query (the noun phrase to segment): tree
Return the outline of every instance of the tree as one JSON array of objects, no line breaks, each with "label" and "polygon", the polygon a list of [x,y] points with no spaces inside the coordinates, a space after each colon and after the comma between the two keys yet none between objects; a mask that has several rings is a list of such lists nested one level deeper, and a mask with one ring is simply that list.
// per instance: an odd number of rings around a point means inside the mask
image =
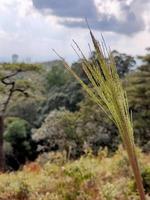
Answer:
[{"label": "tree", "polygon": [[[32,86],[33,81],[31,79],[27,78],[29,76],[29,72],[34,71],[39,71],[41,66],[29,64],[25,64],[21,63],[23,64],[4,64],[0,65],[0,99],[2,103],[1,102],[0,109],[0,170],[3,171],[4,169],[4,160],[3,142],[4,124],[4,120],[6,116],[6,112],[8,108],[10,103],[14,100],[16,101],[20,96],[29,97],[32,91],[33,94],[33,84]],[[27,74],[28,76],[25,75]]]},{"label": "tree", "polygon": [[147,50],[147,54],[143,56],[138,56],[138,58],[142,61],[142,65],[138,68],[142,71],[145,71],[150,72],[150,47],[145,49]]},{"label": "tree", "polygon": [[[6,166],[10,167],[14,169],[18,169],[20,165],[20,164],[24,164],[27,159],[31,159],[31,160],[35,159],[36,155],[36,146],[32,139],[31,138],[31,129],[30,124],[26,121],[22,119],[13,117],[15,118],[7,118],[7,121],[11,121],[7,124],[7,128],[5,132],[4,133],[5,144]],[[8,151],[8,148],[9,150],[11,146],[11,151]],[[6,145],[7,143],[7,147]],[[8,145],[9,143],[9,147]]]},{"label": "tree", "polygon": [[[134,58],[135,57],[133,57],[130,55],[124,54],[126,53],[121,53],[115,50],[113,50],[112,53],[113,56],[116,64],[117,70],[118,73],[121,78],[122,78],[131,71],[131,69],[135,66],[136,62]],[[98,65],[100,65],[100,63],[98,63],[98,59],[96,58],[97,56],[96,57],[96,52],[92,51],[94,52],[91,52],[91,54],[90,58],[91,62],[95,62],[96,63],[97,61]],[[108,60],[108,58],[105,59]]]},{"label": "tree", "polygon": [[113,56],[115,60],[118,73],[121,76],[119,77],[123,77],[128,73],[129,73],[130,70],[135,66],[136,62],[134,58],[134,57],[131,56],[124,53],[119,53],[119,52],[115,50],[113,51],[112,52]]},{"label": "tree", "polygon": [[62,151],[64,150],[69,151],[70,158],[76,158],[80,156],[84,153],[84,143],[87,146],[92,148],[94,154],[97,154],[100,148],[108,147],[109,151],[111,152],[116,150],[119,142],[116,128],[113,125],[110,121],[109,122],[97,105],[96,105],[86,96],[85,100],[80,103],[80,110],[75,112],[71,112],[67,110],[63,109],[58,111],[59,110],[54,110],[49,113],[39,129],[35,130],[33,134],[33,140],[37,143],[38,149],[37,149],[40,153],[50,151]]},{"label": "tree", "polygon": [[71,67],[78,75],[78,76],[82,77],[81,78],[84,82],[88,82],[88,81],[87,77],[82,67],[83,62],[84,64],[84,59],[82,59],[78,60],[78,61],[73,63]]},{"label": "tree", "polygon": [[[78,110],[79,110],[79,103],[84,97],[83,93],[81,89],[81,85],[72,77],[70,75],[64,68],[62,62],[57,62],[49,68],[51,69],[46,73],[45,78],[46,82],[45,83],[47,90],[47,97],[48,97],[45,101],[42,106],[41,112],[41,116],[39,120],[39,125],[41,125],[41,123],[46,116],[47,116],[49,112],[56,109],[58,110],[63,107],[70,111],[74,112]],[[77,62],[72,64],[72,68],[76,70],[78,74],[79,73],[83,73],[81,71],[81,62]]]},{"label": "tree", "polygon": [[67,71],[65,70],[63,66],[59,65],[54,65],[47,74],[46,77],[48,89],[49,88],[56,86],[58,87],[64,85],[66,83],[70,76],[69,76]]},{"label": "tree", "polygon": [[[76,134],[75,133],[76,122],[78,118],[78,114],[72,113],[68,111],[62,110],[64,111],[59,111],[53,110],[55,111],[50,112],[48,116],[46,118],[44,122],[40,128],[36,130],[34,134],[33,135],[33,140],[37,142],[38,146],[38,149],[36,149],[40,152],[55,151],[59,150],[60,151],[66,150],[68,153],[69,151],[70,146],[71,148],[76,147],[76,141],[78,140],[78,135]],[[75,148],[75,149],[76,150],[78,148]]]},{"label": "tree", "polygon": [[127,77],[127,81],[125,81],[127,92],[129,99],[129,106],[133,113],[133,117],[134,121],[133,121],[135,132],[135,136],[136,140],[141,147],[142,145],[143,150],[148,151],[150,151],[150,101],[150,52],[147,48],[148,51],[147,54],[143,56],[139,56],[138,58],[140,58],[142,62],[141,66],[135,71],[137,72],[132,73],[128,76]]},{"label": "tree", "polygon": [[20,99],[12,103],[11,104],[7,110],[6,114],[10,117],[17,117],[23,119],[28,122],[31,126],[32,127],[36,127],[38,123],[38,121],[40,117],[40,110],[44,108],[42,107],[41,106],[41,105],[43,101],[42,97],[41,100],[38,95],[38,99],[33,98],[29,98],[24,101],[24,98],[20,98]]}]

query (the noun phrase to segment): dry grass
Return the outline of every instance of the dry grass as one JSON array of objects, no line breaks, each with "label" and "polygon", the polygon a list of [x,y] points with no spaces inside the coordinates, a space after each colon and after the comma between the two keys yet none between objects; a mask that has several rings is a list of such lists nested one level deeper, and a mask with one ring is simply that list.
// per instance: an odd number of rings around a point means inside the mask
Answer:
[{"label": "dry grass", "polygon": [[[50,163],[49,161],[41,167],[38,162],[27,164],[21,171],[9,173],[1,174],[0,177],[0,200],[7,200],[9,199],[14,200],[140,200],[135,189],[133,176],[131,170],[129,170],[128,165],[129,165],[126,153],[121,147],[115,155],[111,158],[107,156],[107,151],[105,150],[101,151],[97,157],[89,155],[82,157],[78,160],[62,164],[63,154],[56,154],[57,164]],[[143,171],[144,168],[150,169],[150,156],[142,154],[139,151],[138,153]],[[147,193],[147,199],[150,199],[150,198]],[[58,156],[60,159],[60,165],[58,160]],[[149,181],[149,187],[150,185],[150,179]],[[150,187],[149,190],[147,189],[150,193]],[[51,157],[51,154],[48,155]],[[150,175],[146,177],[150,177]]]}]

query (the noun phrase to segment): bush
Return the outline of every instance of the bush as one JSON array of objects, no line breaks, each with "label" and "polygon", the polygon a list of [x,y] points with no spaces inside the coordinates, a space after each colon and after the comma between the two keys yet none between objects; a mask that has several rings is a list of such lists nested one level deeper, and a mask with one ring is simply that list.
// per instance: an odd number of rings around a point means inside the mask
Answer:
[{"label": "bush", "polygon": [[35,153],[36,146],[34,142],[32,141],[31,136],[31,128],[27,121],[24,120],[19,118],[12,118],[7,120],[9,122],[7,126],[6,130],[4,134],[5,144],[6,160],[6,164],[10,166],[14,169],[18,169],[22,163],[23,165],[27,159],[31,160],[36,158],[36,151]]},{"label": "bush", "polygon": [[[69,161],[62,163],[57,162],[53,163],[51,162],[43,163],[41,167],[37,162],[26,164],[24,168],[16,172],[4,173],[0,175],[0,199],[5,200],[11,199],[12,200],[35,200],[39,199],[44,200],[128,200],[126,199],[138,200],[139,198],[134,186],[134,183],[132,174],[120,173],[123,167],[127,168],[128,164],[124,162],[120,164],[120,161],[125,152],[121,147],[118,152],[112,157],[108,157],[106,150],[101,152],[102,155],[100,157],[85,155],[78,160],[74,161]],[[148,194],[149,188],[149,156],[143,154],[140,157],[140,162],[144,165],[143,176],[146,182],[147,200],[149,200],[150,196]],[[52,157],[55,157],[62,156],[57,154],[53,154]]]},{"label": "bush", "polygon": [[29,130],[28,124],[27,122],[21,119],[17,119],[15,120],[11,123],[8,126],[6,131],[5,132],[5,140],[9,142],[13,145],[17,143],[16,142],[24,140],[27,136],[28,133],[27,132],[28,128]]},{"label": "bush", "polygon": [[145,190],[145,192],[150,194],[150,166],[146,167],[145,167],[142,173],[143,182]]},{"label": "bush", "polygon": [[64,66],[60,65],[56,65],[52,66],[51,70],[47,73],[46,77],[48,89],[49,88],[56,86],[61,86],[65,84],[69,78],[68,72],[65,71]]}]

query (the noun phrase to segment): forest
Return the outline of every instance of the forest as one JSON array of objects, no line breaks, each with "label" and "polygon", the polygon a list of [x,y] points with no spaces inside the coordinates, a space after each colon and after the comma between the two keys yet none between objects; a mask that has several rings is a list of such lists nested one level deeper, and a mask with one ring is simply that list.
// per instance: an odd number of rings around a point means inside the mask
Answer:
[{"label": "forest", "polygon": [[[14,60],[10,63],[0,63],[0,165],[1,171],[5,172],[0,175],[0,199],[28,199],[59,200],[116,200],[139,199],[132,173],[130,169],[128,159],[116,127],[114,124],[82,88],[81,84],[75,79],[65,67],[63,60],[57,60],[39,63],[21,63]],[[129,111],[132,111],[134,134],[138,157],[140,161],[144,187],[147,198],[148,199],[150,192],[150,84],[150,49],[146,48],[145,55],[134,57],[130,55],[113,50],[112,53],[121,82],[127,92],[127,96],[129,103]],[[71,67],[84,83],[90,85],[89,80],[84,71],[82,65],[86,61],[82,58],[71,64]],[[96,53],[94,50],[88,58],[88,63],[93,63],[96,58]]]}]

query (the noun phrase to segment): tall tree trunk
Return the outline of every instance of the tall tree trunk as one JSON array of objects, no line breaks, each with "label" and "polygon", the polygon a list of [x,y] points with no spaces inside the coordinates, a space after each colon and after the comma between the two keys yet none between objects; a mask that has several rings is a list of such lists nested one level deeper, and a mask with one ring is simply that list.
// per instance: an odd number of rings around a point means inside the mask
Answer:
[{"label": "tall tree trunk", "polygon": [[4,164],[5,160],[4,157],[3,142],[3,138],[4,128],[4,117],[2,114],[0,117],[0,172],[4,171]]}]

